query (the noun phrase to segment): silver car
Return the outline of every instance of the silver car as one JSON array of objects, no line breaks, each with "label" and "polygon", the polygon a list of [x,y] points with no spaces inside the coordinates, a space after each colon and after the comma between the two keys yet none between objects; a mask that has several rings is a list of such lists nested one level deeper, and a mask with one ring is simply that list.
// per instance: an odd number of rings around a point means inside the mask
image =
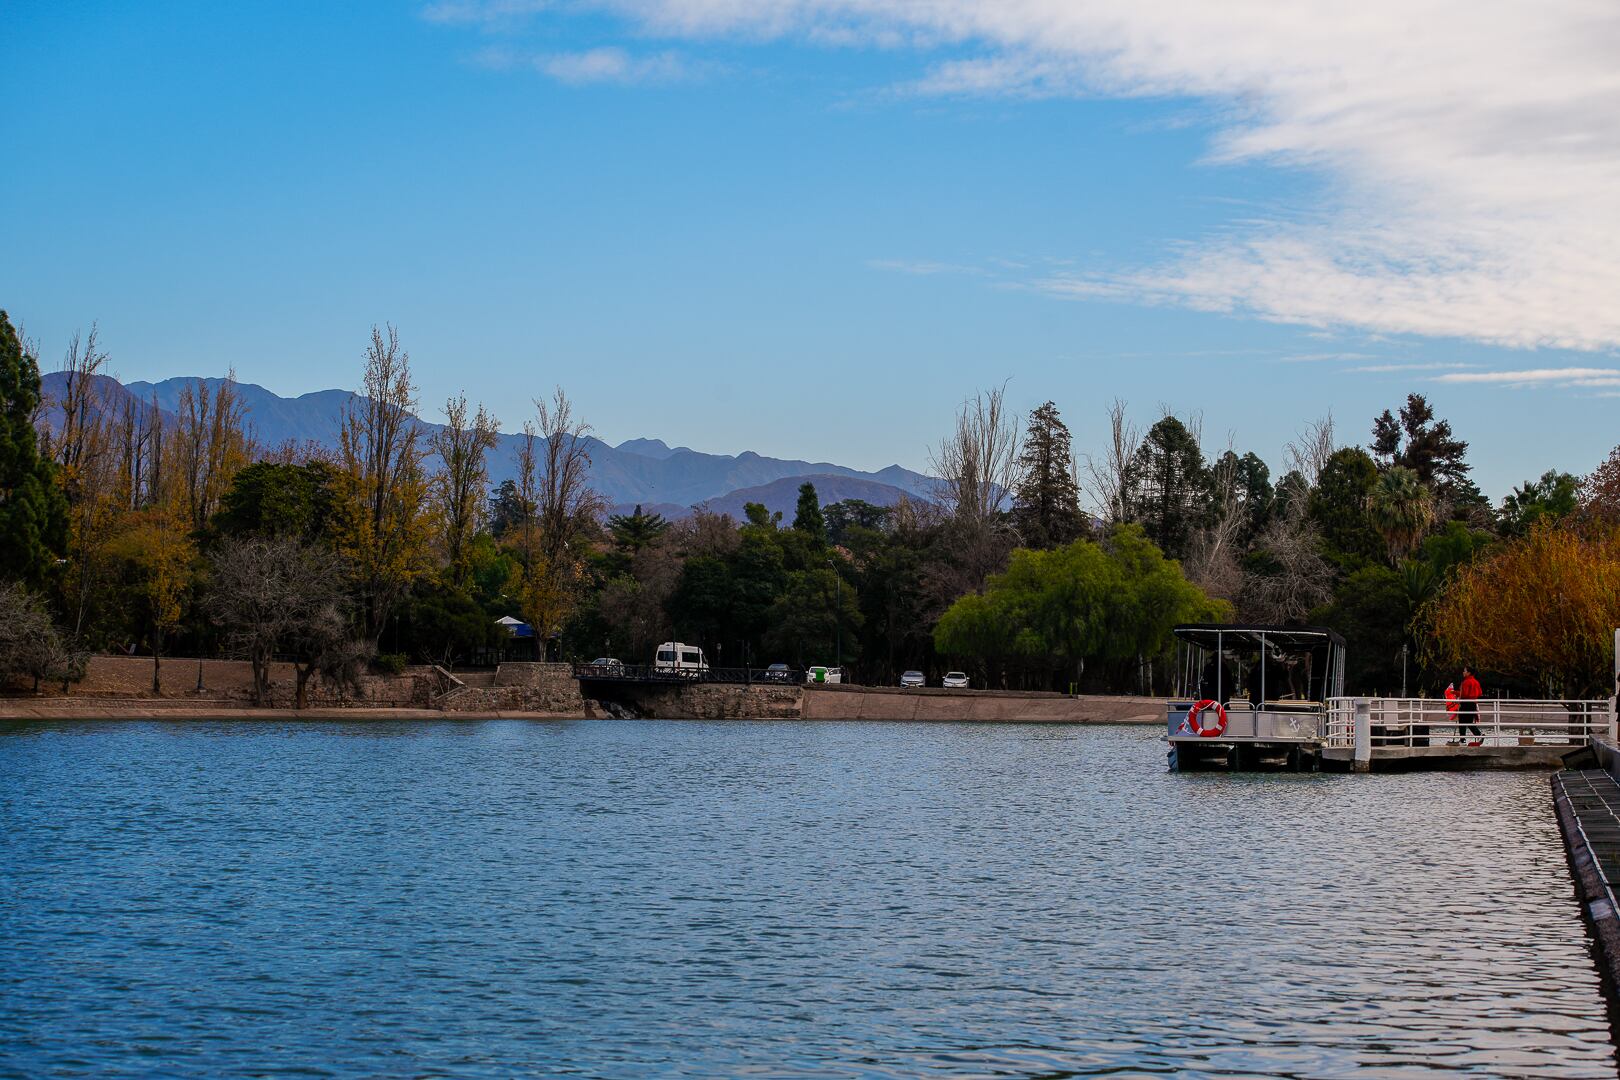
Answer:
[{"label": "silver car", "polygon": [[925,684],[925,679],[922,672],[915,670],[909,670],[902,673],[899,682],[900,687],[923,687]]}]

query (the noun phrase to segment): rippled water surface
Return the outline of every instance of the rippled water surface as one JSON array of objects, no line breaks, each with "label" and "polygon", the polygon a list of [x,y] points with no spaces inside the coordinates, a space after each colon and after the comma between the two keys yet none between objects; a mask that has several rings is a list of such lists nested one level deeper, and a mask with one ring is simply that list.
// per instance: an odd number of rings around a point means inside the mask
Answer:
[{"label": "rippled water surface", "polygon": [[1382,1075],[1615,1076],[1609,1024],[1557,833],[1545,774],[1439,774],[1386,777],[1167,775],[1156,729],[735,722],[189,723],[0,725],[0,1076],[988,1075]]}]

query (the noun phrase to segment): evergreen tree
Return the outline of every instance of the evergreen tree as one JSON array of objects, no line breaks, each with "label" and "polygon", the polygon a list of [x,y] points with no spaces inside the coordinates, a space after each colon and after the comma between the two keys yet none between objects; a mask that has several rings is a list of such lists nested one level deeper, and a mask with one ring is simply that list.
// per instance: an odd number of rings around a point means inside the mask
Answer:
[{"label": "evergreen tree", "polygon": [[1080,511],[1072,459],[1071,436],[1054,403],[1048,401],[1031,412],[1026,435],[1018,462],[1018,481],[1016,485],[1013,514],[1025,547],[1044,549],[1065,545],[1086,532],[1086,522]]},{"label": "evergreen tree", "polygon": [[41,381],[36,359],[26,350],[5,311],[0,311],[0,553],[0,574],[34,586],[40,584],[66,544],[66,503],[54,480],[52,465],[39,455],[33,417],[41,401]]},{"label": "evergreen tree", "polygon": [[1341,563],[1358,564],[1377,559],[1385,550],[1385,544],[1369,519],[1369,501],[1378,479],[1378,468],[1372,458],[1360,448],[1346,447],[1335,452],[1325,464],[1309,497],[1309,514],[1319,528],[1329,555]]},{"label": "evergreen tree", "polygon": [[793,529],[804,534],[817,544],[824,544],[827,536],[825,520],[821,510],[817,493],[813,484],[807,481],[800,486],[799,490]]},{"label": "evergreen tree", "polygon": [[1144,532],[1168,557],[1180,559],[1187,555],[1193,531],[1202,524],[1209,512],[1211,480],[1196,439],[1179,419],[1167,415],[1149,430],[1137,452],[1132,466],[1128,499],[1132,520],[1142,525]]},{"label": "evergreen tree", "polygon": [[667,531],[669,524],[661,514],[644,514],[641,504],[637,504],[632,515],[614,515],[609,518],[608,524],[615,546],[621,551],[632,553],[639,551],[655,541]]},{"label": "evergreen tree", "polygon": [[1415,473],[1420,483],[1450,500],[1454,491],[1467,482],[1467,475],[1471,468],[1465,459],[1469,443],[1454,438],[1448,421],[1436,419],[1436,413],[1422,394],[1410,394],[1397,417],[1386,410],[1374,421],[1372,450],[1382,469],[1407,468]]}]

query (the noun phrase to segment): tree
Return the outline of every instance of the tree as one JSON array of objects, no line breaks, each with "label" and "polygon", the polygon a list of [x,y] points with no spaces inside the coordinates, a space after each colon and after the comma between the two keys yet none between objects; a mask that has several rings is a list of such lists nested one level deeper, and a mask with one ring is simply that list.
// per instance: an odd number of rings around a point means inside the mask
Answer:
[{"label": "tree", "polygon": [[883,530],[889,523],[894,513],[890,507],[876,505],[860,499],[851,498],[830,504],[823,509],[829,539],[835,544],[845,544],[854,530]]},{"label": "tree", "polygon": [[1130,521],[1131,508],[1129,500],[1132,481],[1132,472],[1141,441],[1140,429],[1128,420],[1126,402],[1117,398],[1109,408],[1110,438],[1105,452],[1100,456],[1087,455],[1084,469],[1085,487],[1099,515],[1106,524],[1116,524]]},{"label": "tree", "polygon": [[1369,497],[1368,512],[1372,523],[1384,539],[1390,566],[1397,566],[1417,548],[1433,524],[1435,516],[1433,495],[1422,483],[1416,471],[1402,466],[1394,466],[1383,472]]},{"label": "tree", "polygon": [[974,525],[988,526],[999,512],[1014,483],[1018,453],[1018,429],[1005,412],[1005,385],[982,393],[961,405],[952,434],[940,443],[930,455],[930,466],[939,480],[942,500],[954,516]]},{"label": "tree", "polygon": [[161,693],[160,666],[165,641],[180,623],[197,553],[183,522],[162,510],[130,512],[108,540],[103,555],[121,578],[125,602],[121,606],[143,630],[153,658],[152,693]]},{"label": "tree", "polygon": [[38,587],[42,584],[66,545],[66,501],[56,486],[52,464],[40,455],[33,418],[41,403],[41,383],[37,359],[25,349],[6,312],[0,310],[0,553],[0,576]]},{"label": "tree", "polygon": [[372,642],[377,641],[395,604],[426,570],[429,521],[423,511],[426,489],[418,425],[412,413],[417,404],[407,354],[399,344],[396,330],[390,324],[384,332],[373,326],[360,395],[346,409],[339,435],[336,546],[348,566],[361,603],[362,621]]},{"label": "tree", "polygon": [[269,666],[278,652],[291,655],[295,664],[296,707],[307,707],[307,684],[315,674],[335,684],[352,684],[371,649],[370,643],[355,636],[350,623],[343,565],[328,549],[287,536],[260,536],[224,539],[210,558],[211,585],[205,605],[212,620],[224,630],[228,649],[251,663],[256,704],[267,700]]},{"label": "tree", "polygon": [[251,451],[244,427],[244,407],[238,395],[233,372],[216,383],[212,396],[204,379],[182,388],[177,405],[178,422],[173,434],[174,451],[169,455],[177,473],[176,496],[181,513],[193,531],[201,531],[212,516],[236,472],[247,463]]},{"label": "tree", "polygon": [[846,632],[844,639],[846,653],[851,653],[862,619],[854,589],[839,587],[834,569],[817,568],[790,573],[785,589],[767,609],[765,644],[776,655],[790,657],[800,668],[811,662],[830,662],[841,625]]},{"label": "tree", "polygon": [[1006,571],[988,579],[984,593],[962,596],[941,617],[934,631],[935,645],[941,652],[990,664],[1011,656],[1045,667],[1062,666],[1079,679],[1087,659],[1143,664],[1166,653],[1176,623],[1226,618],[1231,607],[1207,597],[1135,526],[1118,526],[1099,542],[1080,540],[1051,551],[1015,550]]},{"label": "tree", "polygon": [[799,486],[795,517],[791,528],[807,537],[815,546],[825,545],[827,537],[827,529],[814,484],[807,481]]},{"label": "tree", "polygon": [[1187,556],[1194,531],[1204,522],[1210,504],[1211,480],[1196,438],[1181,420],[1173,416],[1165,416],[1148,431],[1133,460],[1127,498],[1131,520],[1141,524],[1147,537],[1173,559]]},{"label": "tree", "polygon": [[1330,553],[1342,562],[1354,563],[1377,558],[1387,549],[1379,534],[1372,526],[1368,516],[1368,503],[1379,476],[1376,462],[1360,448],[1348,447],[1334,452],[1323,467],[1317,484],[1308,498],[1308,514],[1317,526]]},{"label": "tree", "polygon": [[[509,478],[500,483],[488,501],[487,518],[489,533],[498,538],[505,538],[525,521],[533,519],[533,499],[526,501],[514,479]],[[521,475],[523,451],[521,442],[518,454]],[[532,481],[532,465],[533,457],[531,451],[529,475]],[[532,431],[526,431],[525,439],[532,438]]]},{"label": "tree", "polygon": [[1087,523],[1080,512],[1070,433],[1053,402],[1048,401],[1031,412],[1018,461],[1018,475],[1014,500],[1014,520],[1026,547],[1049,548],[1066,544],[1086,532]]},{"label": "tree", "polygon": [[1589,475],[1581,480],[1579,488],[1579,513],[1583,519],[1620,525],[1620,447],[1616,447],[1600,465]]},{"label": "tree", "polygon": [[615,546],[621,552],[633,555],[659,540],[669,530],[669,524],[661,514],[645,514],[638,503],[631,515],[614,515],[609,518],[608,527]]},{"label": "tree", "polygon": [[1409,394],[1397,417],[1386,410],[1374,421],[1372,450],[1382,469],[1405,468],[1413,471],[1421,484],[1448,500],[1466,480],[1470,467],[1466,460],[1468,443],[1454,438],[1448,421],[1436,419],[1434,410],[1422,394]]},{"label": "tree", "polygon": [[84,658],[73,654],[66,646],[42,599],[17,581],[0,584],[0,688],[19,679],[29,679],[36,692],[42,680],[78,678],[82,671]]},{"label": "tree", "polygon": [[1612,691],[1613,629],[1620,624],[1620,530],[1610,527],[1582,530],[1569,523],[1543,519],[1525,534],[1458,568],[1449,586],[1436,599],[1427,613],[1435,660],[1454,666],[1464,663],[1536,686],[1548,697],[1605,696]]},{"label": "tree", "polygon": [[525,562],[522,589],[523,614],[542,644],[558,633],[575,605],[583,578],[586,552],[582,540],[595,527],[604,502],[588,485],[590,462],[587,439],[591,428],[573,417],[572,404],[559,386],[549,402],[536,400],[536,425],[526,428],[526,445],[531,453],[536,434],[543,441],[533,479],[533,496],[524,491],[524,481],[520,479],[519,496],[534,505],[533,525],[525,527]]},{"label": "tree", "polygon": [[276,535],[307,541],[326,538],[333,519],[338,489],[338,473],[325,461],[313,460],[302,464],[259,462],[248,466],[237,472],[221,499],[212,524],[217,531],[227,536]]},{"label": "tree", "polygon": [[1581,480],[1574,475],[1549,469],[1539,479],[1530,481],[1516,487],[1503,501],[1499,518],[1503,532],[1511,537],[1525,534],[1539,521],[1545,518],[1562,518],[1573,514],[1577,509]]},{"label": "tree", "polygon": [[430,435],[429,447],[440,458],[441,466],[433,481],[441,543],[451,585],[459,590],[465,586],[470,570],[470,546],[478,528],[487,482],[487,452],[495,447],[498,433],[496,419],[480,405],[475,415],[469,417],[467,399],[462,395],[445,402],[446,424]]}]

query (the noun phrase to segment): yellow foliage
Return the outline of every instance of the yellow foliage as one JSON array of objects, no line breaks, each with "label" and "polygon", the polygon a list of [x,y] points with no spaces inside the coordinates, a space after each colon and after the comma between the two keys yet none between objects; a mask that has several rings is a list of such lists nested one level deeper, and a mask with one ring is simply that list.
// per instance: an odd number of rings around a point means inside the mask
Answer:
[{"label": "yellow foliage", "polygon": [[1458,571],[1453,583],[1431,603],[1425,615],[1434,635],[1433,648],[1437,661],[1453,665],[1468,663],[1494,673],[1534,681],[1549,695],[1608,693],[1613,660],[1613,631],[1620,623],[1620,527],[1584,532],[1566,523],[1546,523]]}]

